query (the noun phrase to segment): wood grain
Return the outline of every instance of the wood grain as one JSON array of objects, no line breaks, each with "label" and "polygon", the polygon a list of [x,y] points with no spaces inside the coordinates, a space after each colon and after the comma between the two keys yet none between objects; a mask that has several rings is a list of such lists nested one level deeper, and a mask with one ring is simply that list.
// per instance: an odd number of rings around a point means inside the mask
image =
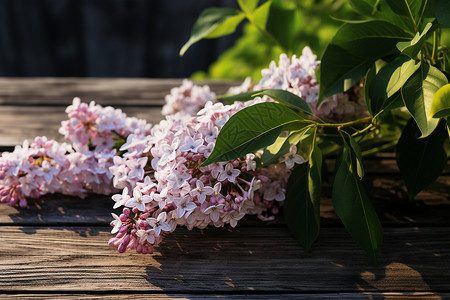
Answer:
[{"label": "wood grain", "polygon": [[[172,88],[181,85],[183,79],[140,79],[136,78],[132,79],[94,78],[0,78],[0,104],[7,105],[63,106],[69,105],[74,97],[80,97],[82,101],[88,102],[93,101],[104,106],[109,105],[117,107],[136,106],[163,106],[165,95],[169,94]],[[239,82],[216,81],[204,81],[196,83],[200,85],[209,85],[212,91],[219,95],[224,93],[232,86],[239,85]]]},{"label": "wood grain", "polygon": [[[321,200],[321,220],[323,228],[313,250],[313,257],[307,257],[298,243],[290,234],[281,217],[267,224],[250,215],[241,221],[236,229],[212,228],[190,231],[181,227],[168,237],[154,255],[120,254],[108,245],[112,207],[112,201],[109,196],[92,195],[85,199],[60,195],[48,195],[31,202],[27,210],[0,204],[0,299],[96,299],[100,298],[205,299],[411,299],[435,299],[450,298],[450,203],[449,198],[450,164],[434,184],[419,194],[415,202],[409,201],[392,153],[381,153],[365,160],[367,191],[384,227],[384,238],[379,267],[375,267],[350,237],[333,211],[331,199],[331,180],[325,180]],[[180,79],[166,80],[154,79],[0,78],[0,149],[4,150],[40,135],[63,141],[57,131],[61,121],[66,119],[65,108],[76,95],[84,101],[94,100],[103,105],[112,105],[131,115],[155,123],[162,119],[160,112],[164,97],[172,87],[182,84]],[[234,82],[211,83],[211,88],[219,94],[225,92]],[[329,170],[333,169],[334,160],[327,160]]]},{"label": "wood grain", "polygon": [[200,299],[204,300],[209,299],[267,299],[271,300],[276,299],[339,299],[381,299],[385,300],[394,299],[428,299],[435,300],[448,299],[450,294],[446,293],[420,292],[397,292],[393,293],[387,292],[383,293],[379,292],[343,293],[306,293],[302,294],[296,293],[259,294],[261,293],[249,294],[219,294],[215,293],[199,294],[168,294],[142,291],[138,294],[128,293],[123,292],[119,293],[111,294],[107,292],[96,294],[81,294],[77,293],[71,294],[64,294],[60,293],[52,294],[3,294],[1,299],[70,299],[115,299],[148,299],[159,300],[176,299],[181,300]]},{"label": "wood grain", "polygon": [[[65,112],[65,107],[49,106],[51,107],[35,106],[9,106],[0,106],[0,146],[7,147],[11,147],[15,145],[22,144],[25,139],[31,141],[37,136],[46,136],[50,139],[56,140],[60,142],[64,141],[63,136],[57,132],[61,125],[61,121],[66,120],[67,116]],[[122,109],[128,116],[148,120],[153,124],[157,123],[163,118],[160,107],[124,107]]]},{"label": "wood grain", "polygon": [[[385,176],[373,178],[373,187],[368,191],[371,199],[384,226],[450,226],[450,202],[448,198],[448,186],[450,186],[450,176],[441,176],[431,186],[420,193],[415,201],[409,201],[403,184],[398,176]],[[57,194],[43,196],[38,199],[29,199],[29,208],[12,207],[5,205],[0,205],[0,224],[21,226],[30,225],[42,226],[47,224],[56,225],[74,225],[79,224],[96,226],[109,224],[111,220],[111,212],[120,213],[120,209],[112,210],[113,202],[109,196],[91,195],[85,199]],[[343,226],[334,212],[331,199],[331,186],[323,186],[321,201],[321,219],[322,226]],[[267,223],[259,220],[253,216],[246,216],[239,224],[239,226],[276,226],[280,225],[284,226],[284,222],[281,216],[276,221]]]},{"label": "wood grain", "polygon": [[450,228],[385,228],[385,240],[380,255],[380,266],[376,268],[343,229],[331,228],[323,229],[317,243],[313,248],[313,257],[307,257],[298,243],[285,228],[254,228],[193,230],[179,229],[169,236],[154,255],[139,255],[135,253],[120,254],[106,244],[110,234],[105,227],[56,227],[50,228],[5,226],[0,228],[0,285],[2,291],[71,291],[83,290],[98,291],[163,291],[167,293],[223,293],[236,292],[283,293],[326,292],[330,293],[363,291],[370,292],[446,292],[450,281]]}]

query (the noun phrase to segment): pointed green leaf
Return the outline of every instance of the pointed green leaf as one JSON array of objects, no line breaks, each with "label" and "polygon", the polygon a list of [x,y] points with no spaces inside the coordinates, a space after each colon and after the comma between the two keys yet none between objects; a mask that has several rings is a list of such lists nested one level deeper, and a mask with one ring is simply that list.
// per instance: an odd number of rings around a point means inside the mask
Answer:
[{"label": "pointed green leaf", "polygon": [[364,177],[365,173],[363,166],[362,159],[362,155],[361,150],[359,146],[352,136],[348,133],[344,131],[341,132],[345,134],[346,139],[345,141],[350,148],[353,152],[353,156],[355,157],[356,161],[355,161],[357,169],[357,174],[361,180]]},{"label": "pointed green leaf", "polygon": [[316,222],[319,226],[320,223],[320,199],[322,180],[322,174],[321,176],[322,168],[322,153],[319,147],[318,147],[316,139],[314,134],[313,141],[311,151],[309,156],[308,167],[308,187],[310,198],[314,208],[314,214]]},{"label": "pointed green leaf", "polygon": [[290,109],[280,104],[269,102],[252,105],[239,111],[229,119],[220,131],[214,148],[211,154],[202,165],[202,167],[215,162],[226,161],[235,159],[273,144],[281,132],[284,126],[297,122],[298,130],[312,122],[305,119]]},{"label": "pointed green leaf", "polygon": [[447,117],[446,120],[446,126],[448,135],[450,136],[450,117]]},{"label": "pointed green leaf", "polygon": [[257,96],[261,96],[266,95],[282,104],[294,109],[299,110],[306,113],[311,115],[312,111],[308,104],[300,97],[294,94],[284,90],[278,89],[268,89],[255,94]]},{"label": "pointed green leaf", "polygon": [[333,95],[337,93],[345,91],[352,87],[356,83],[364,76],[369,68],[372,64],[372,61],[368,60],[352,55],[340,47],[332,44],[329,44],[326,49],[321,60],[319,80],[320,84],[320,91],[318,104],[325,98]]},{"label": "pointed green leaf", "polygon": [[278,163],[280,158],[289,152],[290,145],[295,145],[299,143],[305,136],[306,132],[312,128],[308,126],[299,131],[291,132],[289,136],[282,137],[282,136],[278,137],[276,141],[271,145],[265,148],[259,162],[261,166],[266,166],[274,163]]},{"label": "pointed green leaf", "polygon": [[341,47],[349,53],[358,57],[373,61],[377,59],[388,55],[397,53],[398,51],[395,46],[400,41],[405,41],[410,39],[410,35],[406,33],[403,29],[388,22],[377,20],[359,24],[343,24],[334,37],[331,42],[331,44]]},{"label": "pointed green leaf", "polygon": [[275,100],[284,105],[311,115],[312,113],[311,109],[307,103],[300,97],[287,91],[278,89],[267,89],[265,90],[253,91],[225,97],[221,97],[218,99],[226,102],[243,101],[251,100],[256,97],[261,97],[265,95]]},{"label": "pointed green leaf", "polygon": [[434,0],[434,12],[438,21],[442,28],[450,28],[450,1],[446,0]]},{"label": "pointed green leaf", "polygon": [[374,16],[378,10],[379,0],[349,0],[350,4],[355,10],[364,15],[369,16]]},{"label": "pointed green leaf", "polygon": [[[423,45],[425,41],[429,35],[431,33],[438,27],[433,25],[432,23],[427,23],[426,27],[425,28],[422,32],[423,33],[416,33],[415,37],[410,41],[402,42],[397,43],[397,47],[401,52],[401,53],[406,55],[415,60],[417,56],[422,49]],[[431,28],[434,27],[433,29]]]},{"label": "pointed green leaf", "polygon": [[320,228],[320,199],[321,179],[322,157],[320,150],[314,142],[313,143],[308,164],[303,164],[296,167],[292,173],[289,179],[286,192],[286,198],[284,206],[284,216],[287,224],[290,229],[303,246],[308,254],[312,245],[318,236]]},{"label": "pointed green leaf", "polygon": [[379,0],[378,10],[375,16],[378,19],[384,20],[393,24],[408,31],[409,32],[413,35],[415,34],[415,31],[413,23],[411,21],[410,16],[406,16],[400,15],[394,12],[391,8],[387,2],[387,0]]},{"label": "pointed green leaf", "polygon": [[270,34],[272,38],[277,40],[285,52],[295,52],[299,50],[294,48],[294,46],[297,38],[295,33],[298,27],[302,26],[301,19],[301,14],[297,9],[293,8],[287,8],[283,5],[279,5],[277,2],[273,1],[270,7],[269,14],[267,20],[265,30]]},{"label": "pointed green leaf", "polygon": [[403,130],[402,134],[398,142],[396,152],[398,166],[401,174],[405,181],[410,199],[413,199],[418,193],[437,179],[447,165],[448,155],[444,146],[449,137],[445,127],[445,121],[441,122],[434,132],[425,138],[419,138],[421,132],[412,118],[411,118]]},{"label": "pointed green leaf", "polygon": [[434,67],[423,63],[420,68],[411,76],[401,89],[401,94],[406,107],[416,122],[422,133],[422,137],[428,136],[436,127],[439,120],[430,115],[433,99],[436,92],[443,86],[448,83],[448,82],[444,74]]},{"label": "pointed green leaf", "polygon": [[252,13],[256,8],[258,4],[259,0],[238,0],[238,3],[240,7],[244,12],[248,13]]},{"label": "pointed green leaf", "polygon": [[206,9],[202,12],[191,30],[191,35],[189,41],[180,49],[180,57],[187,51],[190,46],[204,38],[214,38],[230,34],[234,32],[237,26],[246,16],[238,10],[232,8],[222,7],[212,7]]},{"label": "pointed green leaf", "polygon": [[252,15],[254,25],[255,24],[261,28],[266,28],[267,22],[269,15],[271,5],[272,1],[267,1],[257,8]]},{"label": "pointed green leaf", "polygon": [[247,101],[252,99],[258,96],[259,93],[264,91],[266,90],[260,90],[256,91],[252,91],[234,95],[228,96],[221,96],[217,97],[217,99],[226,103],[232,103],[236,101]]},{"label": "pointed green leaf", "polygon": [[[373,80],[376,76],[382,67],[384,67],[387,63],[387,61],[381,59],[377,59],[374,63],[372,67],[368,70],[365,77],[364,88],[364,97],[366,104],[366,106],[369,112],[372,116],[375,116],[380,109],[382,105],[371,103],[374,101],[370,98],[369,94],[369,90],[371,86]],[[374,106],[373,108],[371,107]]]},{"label": "pointed green leaf", "polygon": [[450,115],[450,84],[446,84],[438,90],[434,96],[430,112],[430,115],[434,118],[441,118],[446,117]]},{"label": "pointed green leaf", "polygon": [[337,169],[333,186],[332,195],[334,208],[336,213],[342,221],[345,227],[352,237],[367,253],[372,260],[376,262],[378,253],[382,243],[383,235],[381,224],[374,209],[373,208],[355,171],[354,160],[355,159],[352,150],[346,145],[344,145],[342,154],[337,165]]},{"label": "pointed green leaf", "polygon": [[392,61],[383,66],[374,77],[370,77],[371,81],[368,90],[366,101],[367,105],[370,109],[372,115],[375,115],[383,109],[387,105],[386,100],[391,97],[402,88],[402,87],[406,82],[415,72],[420,66],[420,61],[418,62],[404,55],[402,55],[397,57]]},{"label": "pointed green leaf", "polygon": [[371,21],[360,24],[344,24],[338,31],[331,42],[326,49],[322,57],[320,69],[320,91],[318,105],[324,98],[334,94],[345,91],[358,81],[367,71],[377,59],[399,52],[395,47],[398,42],[409,39],[410,35],[398,27],[388,22],[382,21]]},{"label": "pointed green leaf", "polygon": [[423,0],[387,0],[388,4],[395,13],[413,18],[418,15],[422,6],[422,4]]}]

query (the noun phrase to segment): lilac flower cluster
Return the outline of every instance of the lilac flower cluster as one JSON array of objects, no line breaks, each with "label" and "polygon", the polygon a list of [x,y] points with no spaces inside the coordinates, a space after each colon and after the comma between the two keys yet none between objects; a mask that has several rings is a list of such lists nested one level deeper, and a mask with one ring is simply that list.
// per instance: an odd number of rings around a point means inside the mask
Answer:
[{"label": "lilac flower cluster", "polygon": [[185,79],[179,87],[172,88],[170,94],[165,97],[165,104],[162,109],[162,115],[171,115],[179,113],[190,115],[195,115],[208,101],[212,101],[216,96],[214,92],[211,92],[209,86],[206,85],[201,87],[201,86],[196,85],[190,80]]},{"label": "lilac flower cluster", "polygon": [[271,62],[268,69],[262,69],[262,78],[259,83],[252,87],[250,79],[246,79],[241,86],[231,88],[229,93],[242,92],[246,92],[251,90],[272,89],[281,89],[286,90],[303,98],[309,105],[316,116],[334,120],[341,121],[347,118],[359,117],[368,115],[367,109],[364,101],[362,85],[360,84],[354,87],[348,92],[334,95],[323,100],[317,108],[317,104],[319,93],[319,85],[316,80],[315,73],[320,63],[309,47],[305,47],[300,58],[293,55],[291,59],[285,54],[280,55],[278,66],[275,61]]},{"label": "lilac flower cluster", "polygon": [[110,245],[117,246],[120,253],[133,248],[140,253],[153,253],[153,247],[161,242],[163,236],[175,230],[178,224],[189,228],[204,228],[210,225],[219,227],[229,223],[233,228],[245,214],[255,214],[266,220],[272,219],[274,214],[278,213],[279,201],[284,200],[285,187],[289,172],[287,165],[293,167],[294,163],[304,163],[300,156],[290,153],[286,163],[263,169],[256,169],[255,154],[249,154],[244,158],[214,164],[204,167],[200,166],[213,150],[218,133],[229,117],[244,107],[262,102],[261,97],[245,103],[237,102],[231,105],[208,102],[195,116],[169,117],[153,127],[150,134],[144,139],[130,136],[120,150],[125,152],[122,157],[114,157],[115,165],[109,169],[113,172],[115,188],[123,188],[122,193],[114,195],[115,208],[124,206],[122,214],[118,216],[113,213],[112,232],[117,235],[109,241]]},{"label": "lilac flower cluster", "polygon": [[[243,108],[259,103],[273,100],[265,96],[243,103],[238,101],[231,105],[213,102],[215,95],[207,86],[200,87],[185,79],[180,87],[172,89],[163,108],[166,118],[152,127],[146,121],[127,117],[121,110],[90,103],[83,103],[76,97],[66,111],[69,118],[63,122],[59,131],[70,144],[51,141],[44,137],[37,137],[31,145],[26,142],[10,153],[5,151],[0,158],[0,201],[12,205],[27,206],[27,197],[35,198],[48,193],[62,193],[83,197],[89,192],[113,195],[114,209],[123,207],[120,216],[113,213],[112,232],[115,236],[108,242],[122,252],[133,249],[140,253],[151,253],[164,237],[179,226],[185,226],[189,229],[228,225],[235,227],[240,219],[247,214],[257,215],[261,220],[273,220],[284,200],[290,169],[306,161],[298,154],[296,145],[291,145],[288,152],[279,159],[279,163],[262,168],[256,168],[262,152],[250,153],[243,157],[229,161],[202,166],[213,150],[219,132],[230,117]],[[263,79],[254,87],[248,78],[240,87],[233,88],[233,93],[272,88],[284,89],[301,96],[318,116],[337,119],[356,114],[361,115],[365,113],[364,105],[344,94],[328,98],[316,109],[319,89],[314,73],[319,63],[309,48],[305,48],[301,56],[290,59],[284,54],[280,56],[279,67],[273,61],[267,69],[262,71]]]},{"label": "lilac flower cluster", "polygon": [[113,165],[113,158],[116,154],[115,144],[131,133],[145,135],[150,132],[150,127],[145,121],[134,118],[128,118],[120,110],[109,107],[104,108],[92,102],[88,105],[76,97],[71,105],[66,110],[70,120],[63,121],[59,131],[73,144],[61,143],[42,137],[36,137],[30,145],[26,140],[22,146],[16,146],[13,152],[4,152],[0,158],[0,202],[12,205],[19,204],[22,208],[27,206],[27,197],[35,198],[48,193],[60,193],[85,197],[88,192],[100,194],[112,194],[115,190],[111,184],[112,176],[108,168]]}]

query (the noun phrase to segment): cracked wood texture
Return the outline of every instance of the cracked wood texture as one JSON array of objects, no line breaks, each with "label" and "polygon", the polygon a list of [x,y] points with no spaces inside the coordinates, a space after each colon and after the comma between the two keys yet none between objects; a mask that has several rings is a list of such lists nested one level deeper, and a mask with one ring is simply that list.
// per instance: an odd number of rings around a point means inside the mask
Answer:
[{"label": "cracked wood texture", "polygon": [[[332,209],[330,184],[324,185],[321,208],[322,230],[309,258],[289,232],[281,218],[269,223],[262,222],[251,216],[240,222],[236,229],[216,228],[189,231],[184,228],[178,229],[165,239],[154,255],[120,254],[108,245],[113,200],[106,196],[92,195],[85,199],[60,195],[49,195],[31,202],[28,209],[0,205],[0,299],[95,299],[99,298],[174,299],[379,299],[450,299],[450,205],[449,196],[450,168],[448,167],[437,181],[419,195],[416,201],[409,202],[392,153],[384,153],[375,157],[365,159],[366,176],[373,184],[369,194],[384,227],[384,240],[380,255],[379,266],[374,266],[363,252],[348,235]],[[160,112],[165,96],[171,88],[180,85],[182,80],[136,79],[110,79],[42,78],[30,79],[0,78],[0,150],[11,150],[14,145],[38,135],[44,135],[62,141],[57,131],[61,121],[65,119],[64,109],[76,95],[85,101],[94,100],[103,105],[111,105],[123,109],[126,113],[155,123],[162,119]],[[209,85],[218,94],[223,94],[232,83],[214,82]],[[334,161],[327,161],[330,170]]]}]

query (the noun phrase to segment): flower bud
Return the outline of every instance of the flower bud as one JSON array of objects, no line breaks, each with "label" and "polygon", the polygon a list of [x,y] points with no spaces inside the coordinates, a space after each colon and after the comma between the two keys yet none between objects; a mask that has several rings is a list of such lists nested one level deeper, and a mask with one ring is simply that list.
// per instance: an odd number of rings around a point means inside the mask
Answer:
[{"label": "flower bud", "polygon": [[126,250],[127,249],[126,245],[124,245],[123,243],[119,245],[118,250],[119,253],[124,253]]},{"label": "flower bud", "polygon": [[27,207],[27,200],[24,198],[20,198],[19,203],[20,207],[25,208]]},{"label": "flower bud", "polygon": [[123,240],[122,243],[122,245],[126,246],[124,247],[128,246],[128,245],[130,241],[131,237],[130,235],[126,235]]}]

